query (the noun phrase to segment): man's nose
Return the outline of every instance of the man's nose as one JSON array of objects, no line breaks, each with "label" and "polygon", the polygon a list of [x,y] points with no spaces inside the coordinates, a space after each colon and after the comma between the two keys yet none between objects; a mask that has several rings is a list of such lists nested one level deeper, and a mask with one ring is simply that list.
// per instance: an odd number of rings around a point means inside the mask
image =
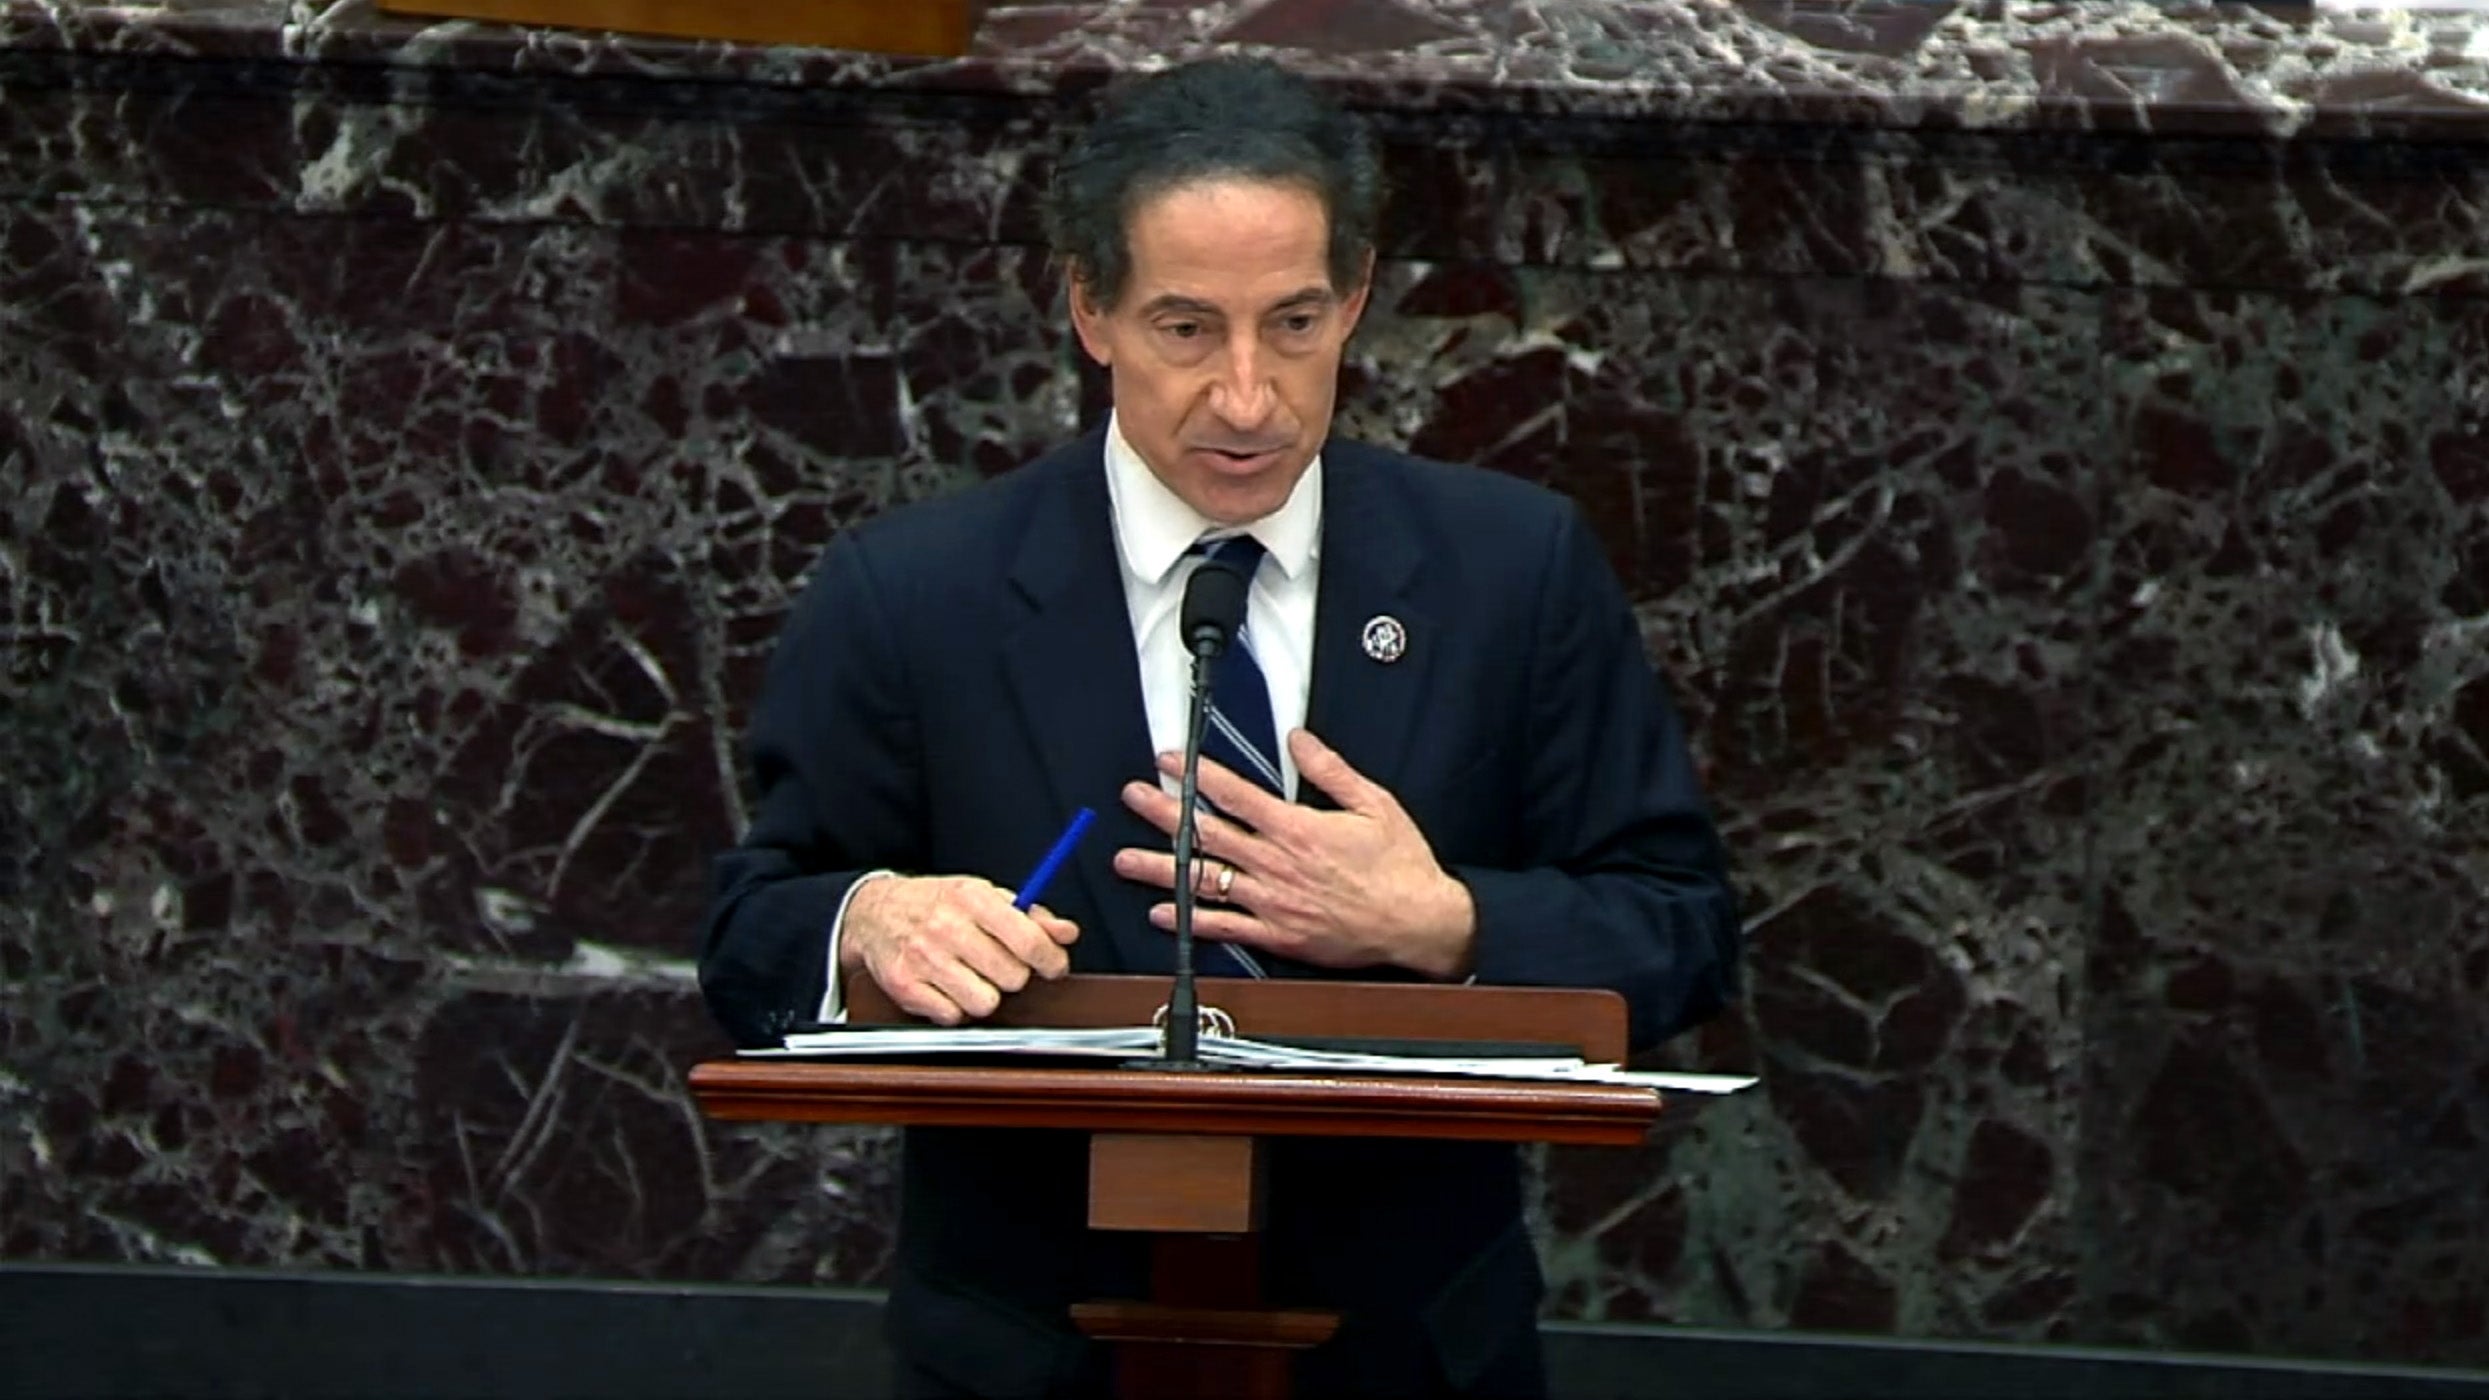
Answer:
[{"label": "man's nose", "polygon": [[1224,372],[1213,382],[1210,403],[1213,412],[1230,428],[1257,429],[1269,418],[1276,403],[1276,394],[1265,367],[1265,359],[1255,333],[1242,329],[1230,339]]}]

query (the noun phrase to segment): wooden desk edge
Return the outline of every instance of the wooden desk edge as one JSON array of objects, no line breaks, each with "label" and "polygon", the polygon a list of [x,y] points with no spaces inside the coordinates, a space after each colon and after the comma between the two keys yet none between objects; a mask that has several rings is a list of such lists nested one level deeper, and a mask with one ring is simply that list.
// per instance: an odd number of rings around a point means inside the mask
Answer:
[{"label": "wooden desk edge", "polygon": [[1664,1105],[1656,1090],[1632,1086],[1459,1078],[1347,1077],[1230,1073],[1177,1076],[1119,1069],[965,1068],[934,1065],[725,1060],[696,1065],[689,1080],[703,1112],[718,1119],[1253,1135],[1414,1137],[1628,1146],[1642,1141]]}]

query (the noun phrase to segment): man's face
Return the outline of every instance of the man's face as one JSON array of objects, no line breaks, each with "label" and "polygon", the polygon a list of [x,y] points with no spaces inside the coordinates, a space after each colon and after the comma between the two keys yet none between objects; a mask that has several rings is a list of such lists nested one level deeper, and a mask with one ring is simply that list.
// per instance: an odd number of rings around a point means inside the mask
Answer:
[{"label": "man's face", "polygon": [[1298,184],[1229,177],[1181,186],[1140,204],[1127,227],[1131,271],[1115,305],[1094,305],[1075,275],[1072,298],[1074,325],[1088,354],[1109,370],[1120,430],[1158,478],[1203,516],[1227,525],[1256,520],[1282,506],[1328,435],[1343,348],[1364,307],[1370,276],[1344,294],[1330,285],[1327,217],[1318,195]]}]

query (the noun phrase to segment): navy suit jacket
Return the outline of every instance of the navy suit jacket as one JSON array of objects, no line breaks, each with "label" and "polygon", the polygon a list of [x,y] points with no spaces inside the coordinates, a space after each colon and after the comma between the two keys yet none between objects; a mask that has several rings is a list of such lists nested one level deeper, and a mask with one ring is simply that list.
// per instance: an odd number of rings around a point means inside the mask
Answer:
[{"label": "navy suit jacket", "polygon": [[[1165,841],[1119,802],[1120,785],[1154,770],[1097,433],[998,479],[876,518],[834,539],[784,630],[753,717],[748,748],[759,800],[746,838],[719,860],[700,973],[713,1012],[735,1041],[755,1045],[813,1014],[826,982],[825,934],[850,883],[864,870],[981,875],[1007,887],[1021,880],[1079,806],[1100,820],[1045,902],[1083,928],[1071,964],[1091,972],[1171,971],[1171,941],[1146,919],[1157,892],[1114,875],[1112,852]],[[1734,990],[1740,942],[1719,841],[1696,786],[1679,718],[1648,664],[1634,616],[1575,508],[1553,492],[1492,472],[1433,463],[1335,438],[1326,445],[1317,615],[1306,726],[1401,801],[1476,904],[1476,975],[1485,983],[1614,987],[1626,996],[1637,1046],[1711,1015]],[[1431,1365],[1456,1385],[1488,1368],[1530,1320],[1539,1289],[1510,1148],[1487,1144],[1296,1140],[1280,1143],[1272,1164],[1265,1284],[1277,1299],[1346,1308],[1351,1319],[1329,1350],[1368,1352],[1354,1385],[1393,1385],[1391,1366]],[[1063,1310],[1076,1299],[1147,1291],[1135,1241],[1084,1231],[1085,1159],[1079,1135],[913,1129],[906,1144],[891,1327],[898,1350],[976,1391],[1031,1394],[1065,1382],[1085,1361]],[[1366,655],[1361,636],[1378,615],[1404,625],[1406,654],[1388,665]]]}]

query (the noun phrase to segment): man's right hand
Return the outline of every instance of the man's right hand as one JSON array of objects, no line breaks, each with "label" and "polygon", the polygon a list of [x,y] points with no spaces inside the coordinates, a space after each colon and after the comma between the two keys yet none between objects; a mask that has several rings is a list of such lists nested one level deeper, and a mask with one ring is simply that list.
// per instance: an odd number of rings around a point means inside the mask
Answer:
[{"label": "man's right hand", "polygon": [[890,877],[871,880],[854,892],[840,937],[839,958],[841,975],[868,974],[900,1009],[947,1027],[993,1014],[1003,995],[1024,988],[1032,976],[1052,981],[1069,971],[1068,946],[1078,938],[1078,926],[1038,905],[1024,913],[1013,907],[1013,894],[977,877]]}]

